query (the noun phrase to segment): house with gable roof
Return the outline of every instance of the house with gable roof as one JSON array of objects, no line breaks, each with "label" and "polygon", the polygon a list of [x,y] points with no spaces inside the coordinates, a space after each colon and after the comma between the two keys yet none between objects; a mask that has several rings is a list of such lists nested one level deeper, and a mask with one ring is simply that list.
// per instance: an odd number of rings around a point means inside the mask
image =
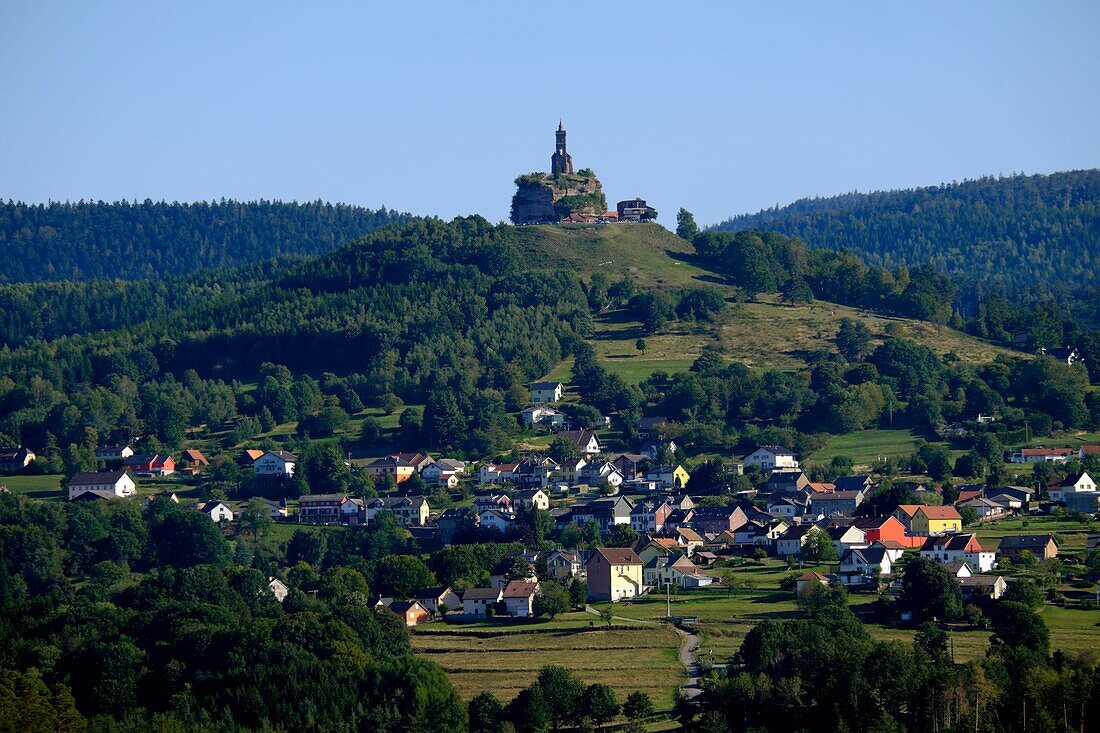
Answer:
[{"label": "house with gable roof", "polygon": [[957,509],[951,506],[930,506],[920,505],[913,514],[910,523],[910,533],[919,536],[933,536],[962,531],[962,519]]},{"label": "house with gable roof", "polygon": [[642,570],[642,562],[632,548],[619,548],[598,548],[593,551],[586,565],[588,597],[590,601],[607,601],[616,602],[625,598],[637,597],[645,591]]},{"label": "house with gable roof", "polygon": [[846,585],[866,585],[876,574],[889,575],[892,571],[892,561],[885,547],[877,543],[867,547],[853,547],[846,550],[841,558],[839,566],[839,574],[842,582]]},{"label": "house with gable roof", "polygon": [[526,618],[534,615],[533,607],[535,598],[539,590],[539,583],[519,580],[508,582],[502,593],[502,599],[508,614],[514,617]]},{"label": "house with gable roof", "polygon": [[537,381],[531,383],[529,387],[531,394],[531,402],[535,404],[550,403],[555,403],[561,400],[564,392],[565,384],[555,381]]},{"label": "house with gable roof", "polygon": [[1097,490],[1097,485],[1086,471],[1068,475],[1060,482],[1048,490],[1051,502],[1067,502],[1069,497],[1074,494],[1085,493],[1095,494]]},{"label": "house with gable roof", "polygon": [[1018,559],[1022,552],[1029,551],[1040,561],[1058,557],[1059,545],[1055,536],[1051,534],[1043,534],[1041,535],[1016,535],[1002,537],[997,553],[1014,561]]},{"label": "house with gable roof", "polygon": [[255,474],[289,478],[293,476],[298,458],[292,453],[285,451],[268,451],[254,461],[253,466]]},{"label": "house with gable roof", "polygon": [[799,468],[799,463],[795,457],[795,453],[788,448],[774,445],[762,445],[743,459],[743,467],[755,466],[762,470],[772,470],[778,468]]},{"label": "house with gable roof", "polygon": [[920,556],[934,560],[942,564],[965,562],[979,573],[989,572],[995,565],[996,553],[984,550],[974,534],[970,533],[928,537],[920,551]]},{"label": "house with gable roof", "polygon": [[197,505],[196,509],[207,516],[213,521],[217,523],[223,522],[232,522],[234,518],[234,511],[226,504],[219,501],[209,501]]},{"label": "house with gable roof", "polygon": [[119,497],[126,497],[133,496],[136,490],[136,482],[124,471],[106,471],[102,472],[88,472],[75,474],[67,483],[68,497],[71,501],[88,492],[102,492]]},{"label": "house with gable roof", "polygon": [[478,617],[485,617],[495,613],[496,606],[502,600],[503,588],[479,588],[468,588],[462,595],[462,612],[466,615]]},{"label": "house with gable roof", "polygon": [[568,430],[559,432],[557,436],[568,440],[577,446],[584,455],[589,456],[593,456],[602,452],[602,447],[596,432],[590,429],[582,429],[580,430]]}]

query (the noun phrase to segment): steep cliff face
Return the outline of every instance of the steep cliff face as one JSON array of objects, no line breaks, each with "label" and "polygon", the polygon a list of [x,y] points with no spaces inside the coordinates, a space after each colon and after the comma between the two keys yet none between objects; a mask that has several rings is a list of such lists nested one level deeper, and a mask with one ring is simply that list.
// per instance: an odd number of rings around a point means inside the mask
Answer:
[{"label": "steep cliff face", "polygon": [[512,200],[511,219],[514,224],[530,224],[558,222],[575,212],[599,215],[606,211],[607,205],[599,180],[593,175],[536,173],[517,177],[516,182],[517,190]]}]

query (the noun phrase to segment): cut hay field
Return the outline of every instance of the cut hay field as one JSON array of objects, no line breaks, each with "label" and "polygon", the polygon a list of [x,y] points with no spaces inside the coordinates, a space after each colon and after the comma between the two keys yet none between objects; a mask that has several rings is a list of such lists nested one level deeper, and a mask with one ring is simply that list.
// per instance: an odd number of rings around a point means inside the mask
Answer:
[{"label": "cut hay field", "polygon": [[[659,709],[670,711],[676,690],[685,675],[677,660],[678,636],[665,625],[628,626],[617,624],[609,630],[602,627],[600,619],[590,614],[572,613],[561,617],[567,624],[556,622],[547,628],[542,625],[494,627],[496,631],[480,626],[471,627],[437,624],[415,630],[412,644],[417,653],[441,665],[462,698],[466,700],[487,689],[506,703],[533,681],[542,665],[553,664],[565,666],[587,683],[601,682],[612,685],[621,701],[632,691],[641,690],[649,694]],[[516,633],[519,628],[533,633]]]}]

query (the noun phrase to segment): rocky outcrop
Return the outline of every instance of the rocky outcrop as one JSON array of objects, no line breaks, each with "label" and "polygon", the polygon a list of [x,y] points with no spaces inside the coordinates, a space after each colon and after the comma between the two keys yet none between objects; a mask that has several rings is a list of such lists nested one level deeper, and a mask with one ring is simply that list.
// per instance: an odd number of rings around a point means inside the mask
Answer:
[{"label": "rocky outcrop", "polygon": [[593,175],[534,173],[516,178],[517,190],[512,200],[511,219],[514,224],[535,224],[560,222],[574,212],[599,216],[606,212],[606,200],[599,180]]}]

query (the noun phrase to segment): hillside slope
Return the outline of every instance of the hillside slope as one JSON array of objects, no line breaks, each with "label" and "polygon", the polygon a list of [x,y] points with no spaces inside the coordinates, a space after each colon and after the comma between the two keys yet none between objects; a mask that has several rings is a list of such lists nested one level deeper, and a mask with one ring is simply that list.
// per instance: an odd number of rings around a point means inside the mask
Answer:
[{"label": "hillside slope", "polygon": [[852,252],[870,264],[890,267],[928,263],[960,282],[977,282],[1005,292],[1059,292],[1068,284],[1077,289],[1100,285],[1100,274],[1094,264],[1100,260],[1100,170],[1093,169],[1042,175],[988,178],[923,188],[799,200],[789,205],[728,219],[714,228],[727,231],[758,230],[775,231],[802,239],[812,246]]},{"label": "hillside slope", "polygon": [[[794,306],[781,302],[778,297],[762,294],[747,303],[734,302],[742,293],[721,274],[710,270],[694,256],[692,245],[656,224],[639,225],[518,226],[515,230],[524,266],[552,269],[566,268],[586,278],[599,271],[612,280],[628,276],[640,286],[672,290],[705,287],[718,289],[730,303],[729,311],[716,323],[672,321],[656,334],[644,334],[640,324],[625,310],[607,312],[595,318],[592,342],[604,366],[634,383],[657,371],[676,372],[686,370],[705,347],[719,348],[728,358],[753,368],[796,369],[805,365],[807,357],[820,350],[836,352],[834,339],[843,317],[863,322],[878,337],[892,324],[902,334],[942,355],[951,352],[965,363],[985,363],[1000,355],[1021,355],[948,327],[909,318],[890,317],[824,301]],[[550,373],[555,379],[569,377],[564,363]],[[636,349],[636,340],[643,336],[648,344],[644,353]]]},{"label": "hillside slope", "polygon": [[513,231],[525,265],[538,269],[566,269],[586,277],[600,271],[611,279],[628,276],[641,286],[671,288],[697,286],[708,273],[685,260],[694,251],[690,244],[656,223],[643,224],[579,225],[551,225],[518,227]]},{"label": "hillside slope", "polygon": [[32,205],[8,201],[0,204],[0,283],[46,280],[79,280],[105,278],[161,278],[213,267],[234,267],[279,256],[324,254],[356,237],[386,225],[407,221],[411,215],[346,205],[269,201],[247,202],[227,201],[187,204],[146,201],[142,203],[79,202]]}]

